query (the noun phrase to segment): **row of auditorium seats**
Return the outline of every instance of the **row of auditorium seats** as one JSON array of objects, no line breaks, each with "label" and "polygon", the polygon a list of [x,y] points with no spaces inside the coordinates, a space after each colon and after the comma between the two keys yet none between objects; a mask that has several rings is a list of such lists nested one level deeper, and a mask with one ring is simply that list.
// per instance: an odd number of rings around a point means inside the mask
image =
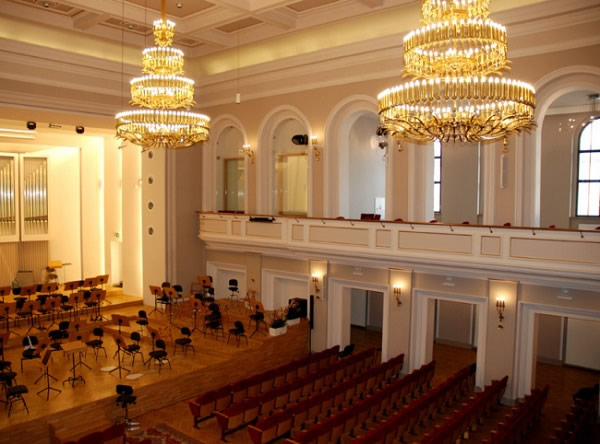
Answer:
[{"label": "row of auditorium seats", "polygon": [[313,423],[320,417],[327,417],[334,414],[344,407],[349,405],[371,392],[379,385],[387,384],[399,376],[402,368],[404,355],[400,355],[384,363],[361,372],[343,382],[311,396],[281,411],[269,416],[262,416],[256,425],[248,427],[250,438],[254,444],[265,443],[282,436],[293,430],[299,431]]},{"label": "row of auditorium seats", "polygon": [[365,428],[372,427],[374,422],[378,421],[387,411],[388,417],[390,409],[402,402],[403,398],[411,397],[427,389],[434,373],[435,363],[431,362],[410,374],[387,385],[361,400],[347,406],[342,410],[324,420],[316,419],[311,427],[299,433],[292,433],[293,439],[289,439],[287,443],[307,443],[340,442],[350,442],[354,435],[360,434]]},{"label": "row of auditorium seats", "polygon": [[222,440],[227,435],[262,416],[270,415],[274,409],[283,409],[289,404],[296,403],[301,397],[305,397],[323,388],[338,384],[344,379],[362,371],[373,364],[376,354],[376,350],[372,348],[338,361],[321,372],[313,373],[252,397],[248,397],[244,401],[231,405],[225,409],[216,413],[218,423],[221,430]]},{"label": "row of auditorium seats", "polygon": [[352,444],[373,444],[386,443],[398,438],[402,440],[406,432],[413,433],[417,424],[421,424],[441,409],[449,406],[455,401],[473,390],[475,371],[475,365],[471,365],[457,372],[435,388],[413,401],[399,412],[389,417],[376,428],[371,430],[362,436],[353,440]]},{"label": "row of auditorium seats", "polygon": [[564,444],[587,443],[594,436],[592,431],[598,416],[598,392],[596,386],[596,393],[588,399],[576,398],[564,420],[561,420],[560,427],[555,428],[555,433],[550,438],[550,442],[554,444]]},{"label": "row of auditorium seats", "polygon": [[530,428],[538,422],[540,418],[542,409],[547,398],[549,389],[548,384],[542,390],[536,389],[516,406],[512,410],[510,414],[506,415],[504,420],[498,423],[497,428],[491,432],[490,438],[482,441],[483,443],[492,444],[522,442],[526,442],[526,435]]},{"label": "row of auditorium seats", "polygon": [[450,444],[462,440],[467,432],[476,428],[481,422],[484,417],[489,416],[490,412],[498,406],[506,388],[508,376],[505,376],[502,380],[496,381],[492,381],[491,385],[486,387],[484,391],[474,396],[467,402],[462,404],[461,408],[454,411],[452,416],[446,418],[443,424],[437,425],[432,433],[426,433],[421,443],[424,444]]},{"label": "row of auditorium seats", "polygon": [[253,376],[205,393],[188,404],[194,419],[194,428],[202,421],[211,417],[217,412],[225,409],[234,403],[238,403],[248,398],[252,398],[300,377],[328,368],[332,364],[336,362],[339,351],[339,345],[320,352],[312,354],[300,359],[292,361],[277,368],[269,370]]}]

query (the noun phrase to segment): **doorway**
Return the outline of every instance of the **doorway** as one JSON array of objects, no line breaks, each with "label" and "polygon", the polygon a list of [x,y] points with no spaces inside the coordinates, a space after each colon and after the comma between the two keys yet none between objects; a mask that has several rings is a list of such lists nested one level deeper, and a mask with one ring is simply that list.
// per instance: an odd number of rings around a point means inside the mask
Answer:
[{"label": "doorway", "polygon": [[470,303],[439,299],[435,299],[434,306],[434,332],[431,353],[431,359],[436,360],[436,377],[440,379],[433,383],[439,383],[456,372],[476,362],[477,354],[477,318],[478,314],[477,305]]},{"label": "doorway", "polygon": [[[487,316],[480,314],[487,313],[488,298],[470,295],[429,290],[415,289],[413,293],[411,332],[411,353],[409,359],[410,368],[415,369],[436,358],[436,378],[444,379],[456,371],[473,363],[477,365],[475,380],[475,385],[480,388],[484,388],[485,362],[485,350],[487,326]],[[457,308],[459,313],[453,313]],[[458,326],[456,331],[451,331]]]},{"label": "doorway", "polygon": [[355,345],[355,350],[359,351],[371,348],[381,349],[382,345],[383,315],[383,293],[378,291],[374,291],[352,288],[350,290],[351,304],[350,333],[350,343]]}]

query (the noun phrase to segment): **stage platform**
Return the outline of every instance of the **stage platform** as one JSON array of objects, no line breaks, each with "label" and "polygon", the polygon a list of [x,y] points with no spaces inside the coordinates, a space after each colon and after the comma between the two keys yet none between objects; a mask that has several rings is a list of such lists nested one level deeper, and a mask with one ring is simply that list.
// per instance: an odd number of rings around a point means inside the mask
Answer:
[{"label": "stage platform", "polygon": [[[246,346],[244,339],[238,349],[234,339],[227,345],[227,330],[233,327],[234,320],[242,320],[247,328],[249,311],[239,302],[230,303],[229,313],[224,317],[225,339],[194,332],[192,337],[195,353],[189,350],[185,358],[179,346],[174,356],[172,340],[180,336],[180,326],[194,326],[190,309],[181,308],[170,323],[166,314],[155,312],[149,316],[151,326],[162,329],[172,367],[163,367],[160,375],[154,363],[145,367],[138,356],[132,369],[130,357],[125,360],[124,366],[140,377],[134,380],[127,379],[125,371],[121,380],[117,371],[111,374],[101,369],[117,365],[116,348],[112,335],[117,333],[117,326],[110,321],[112,314],[135,316],[141,308],[150,313],[153,307],[144,307],[141,300],[115,294],[111,299],[112,304],[103,308],[102,313],[108,320],[100,322],[86,321],[84,329],[89,332],[94,326],[102,326],[105,330],[104,344],[108,357],[100,350],[98,362],[89,348],[84,362],[92,368],[77,368],[77,374],[85,377],[85,384],[79,381],[73,386],[62,382],[71,375],[72,360],[61,351],[54,353],[48,371],[59,380],[50,384],[63,392],[50,392],[50,399],[46,401],[46,392],[35,394],[45,387],[45,379],[33,384],[42,373],[39,360],[25,361],[23,374],[20,369],[22,336],[11,335],[9,348],[5,349],[5,359],[12,362],[13,371],[17,372],[17,383],[27,385],[29,392],[25,397],[29,410],[29,415],[21,403],[15,403],[9,419],[6,412],[0,412],[0,443],[34,442],[39,443],[62,442],[111,425],[124,412],[116,404],[115,386],[120,383],[132,385],[138,402],[128,409],[132,418],[197,396],[202,393],[259,372],[285,363],[308,353],[308,322],[303,322],[296,326],[288,327],[288,333],[277,338],[255,333]],[[146,360],[152,347],[145,328],[142,351]],[[131,330],[139,330],[138,324],[121,330],[127,341]],[[46,336],[45,332],[31,332],[41,338]],[[22,335],[27,325],[15,330]],[[197,325],[203,325],[200,317]]]}]

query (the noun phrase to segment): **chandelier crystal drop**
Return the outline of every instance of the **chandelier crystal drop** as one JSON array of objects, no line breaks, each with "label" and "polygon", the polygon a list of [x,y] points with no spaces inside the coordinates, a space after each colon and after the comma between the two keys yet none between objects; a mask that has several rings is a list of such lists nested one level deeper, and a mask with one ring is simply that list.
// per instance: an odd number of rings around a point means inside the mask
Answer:
[{"label": "chandelier crystal drop", "polygon": [[188,111],[189,107],[194,106],[194,81],[184,76],[184,60],[182,51],[171,47],[173,40],[175,23],[166,19],[166,0],[161,1],[161,19],[153,22],[153,31],[156,46],[144,50],[142,54],[142,68],[143,76],[130,80],[131,94],[131,104],[140,106],[142,109],[124,111],[116,114],[117,137],[148,148],[178,148],[187,147],[200,142],[208,140],[210,118],[202,114]]},{"label": "chandelier crystal drop", "polygon": [[496,140],[534,127],[535,92],[533,87],[525,82],[503,78],[501,73],[509,68],[510,62],[507,58],[507,44],[506,29],[488,18],[490,0],[422,0],[423,26],[407,34],[404,39],[404,75],[415,78],[395,87],[387,89],[378,95],[378,107],[382,127],[397,138],[420,143],[432,142],[437,139],[443,142],[453,141],[472,142]]}]

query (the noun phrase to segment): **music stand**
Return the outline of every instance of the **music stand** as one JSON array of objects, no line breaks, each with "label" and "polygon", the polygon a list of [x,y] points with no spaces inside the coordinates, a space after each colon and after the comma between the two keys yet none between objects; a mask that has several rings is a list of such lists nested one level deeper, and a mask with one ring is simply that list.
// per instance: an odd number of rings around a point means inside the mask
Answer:
[{"label": "music stand", "polygon": [[5,362],[4,349],[5,344],[8,344],[8,341],[10,336],[10,332],[6,332],[8,333],[0,333],[0,356],[2,361]]},{"label": "music stand", "polygon": [[118,326],[118,332],[120,336],[122,334],[121,327],[129,327],[130,325],[130,321],[132,317],[116,314],[112,314],[111,316],[111,320],[113,324]]},{"label": "music stand", "polygon": [[169,300],[168,304],[169,318],[169,322],[177,327],[177,325],[172,322],[172,314],[173,316],[172,310],[173,302],[178,296],[178,295],[175,289],[171,287],[165,287],[167,288],[163,288],[164,294],[164,296],[168,298]]},{"label": "music stand", "polygon": [[202,286],[204,295],[205,297],[208,288],[212,287],[212,280],[210,276],[201,276],[200,278],[200,282]]},{"label": "music stand", "polygon": [[52,293],[58,290],[58,284],[56,283],[46,283],[48,284],[43,284],[41,290],[48,293],[47,296],[50,297],[52,296],[51,292]]},{"label": "music stand", "polygon": [[90,298],[95,298],[97,303],[96,306],[96,311],[97,309],[96,317],[92,320],[96,321],[100,320],[106,320],[106,319],[101,313],[101,302],[105,300],[106,295],[106,291],[104,290],[97,289],[93,290]]},{"label": "music stand", "polygon": [[197,314],[199,310],[198,306],[198,302],[199,301],[195,300],[193,302],[193,327],[191,331],[192,335],[194,331],[198,331],[200,332],[202,331],[198,328],[197,327]]},{"label": "music stand", "polygon": [[10,295],[12,291],[12,288],[9,286],[5,286],[7,287],[0,287],[0,295],[2,298],[2,303],[5,303],[5,297],[6,295]]},{"label": "music stand", "polygon": [[156,311],[162,314],[163,312],[159,311],[157,307],[157,299],[162,296],[163,290],[162,292],[162,288],[158,286],[154,286],[150,285],[149,287],[151,292],[154,296],[155,300],[155,304],[154,309],[148,314],[151,314]]},{"label": "music stand", "polygon": [[88,287],[91,291],[91,289],[95,288],[98,283],[98,281],[97,277],[92,277],[94,278],[88,278],[84,279],[82,287]]},{"label": "music stand", "polygon": [[4,311],[4,315],[6,318],[6,333],[13,333],[18,336],[20,336],[20,334],[12,330],[10,330],[10,320],[9,315],[11,314],[15,314],[16,312],[16,302],[12,302],[14,303],[3,303],[0,307],[0,309]]},{"label": "music stand", "polygon": [[67,291],[71,291],[71,294],[81,286],[81,281],[76,280],[78,281],[74,281],[66,282],[64,284],[64,290]]},{"label": "music stand", "polygon": [[24,310],[29,312],[30,320],[30,325],[28,329],[25,334],[27,336],[32,329],[36,328],[40,331],[43,329],[34,326],[34,312],[33,314],[35,308],[39,307],[39,301],[29,301],[24,304],[27,310]]},{"label": "music stand", "polygon": [[37,392],[38,396],[41,392],[47,391],[47,400],[49,400],[49,394],[51,390],[58,392],[59,394],[63,391],[50,386],[50,378],[57,382],[58,380],[53,376],[49,372],[49,361],[51,356],[52,350],[47,349],[42,359],[41,364],[44,368],[44,373],[34,382],[36,383],[43,377],[45,376],[47,384],[46,388],[43,389]]},{"label": "music stand", "polygon": [[126,368],[121,365],[121,352],[125,343],[124,339],[120,335],[118,336],[113,336],[114,340],[117,345],[117,351],[116,353],[118,357],[118,366],[114,369],[109,372],[111,375],[114,371],[118,370],[119,372],[119,377],[121,380],[122,376],[122,369],[130,374],[131,370]]},{"label": "music stand", "polygon": [[31,296],[37,293],[37,285],[29,285],[31,286],[26,286],[21,288],[21,294],[26,294],[29,301]]}]

